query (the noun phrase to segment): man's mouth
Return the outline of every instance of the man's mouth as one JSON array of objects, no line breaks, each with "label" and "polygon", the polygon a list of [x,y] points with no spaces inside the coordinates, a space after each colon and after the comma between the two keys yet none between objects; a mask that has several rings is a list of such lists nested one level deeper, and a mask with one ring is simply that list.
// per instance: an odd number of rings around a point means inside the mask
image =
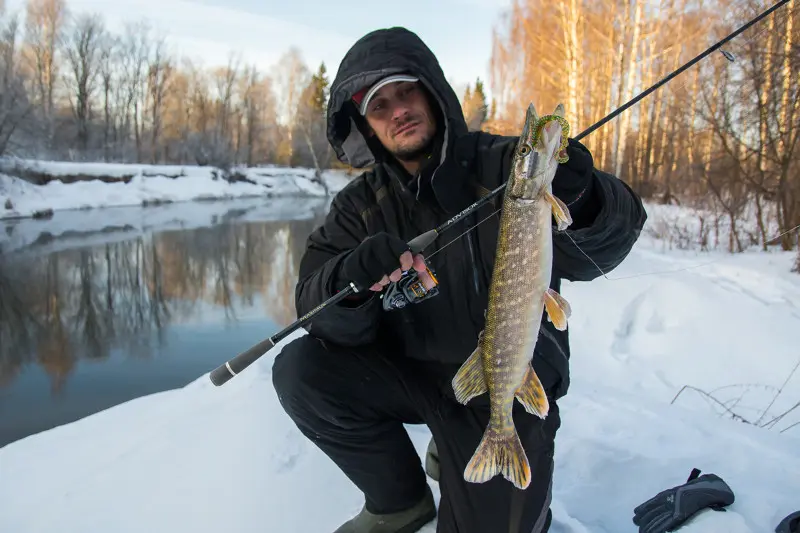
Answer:
[{"label": "man's mouth", "polygon": [[413,121],[406,124],[405,124],[396,130],[395,129],[394,135],[395,137],[403,134],[409,131],[419,125],[419,122],[415,121]]}]

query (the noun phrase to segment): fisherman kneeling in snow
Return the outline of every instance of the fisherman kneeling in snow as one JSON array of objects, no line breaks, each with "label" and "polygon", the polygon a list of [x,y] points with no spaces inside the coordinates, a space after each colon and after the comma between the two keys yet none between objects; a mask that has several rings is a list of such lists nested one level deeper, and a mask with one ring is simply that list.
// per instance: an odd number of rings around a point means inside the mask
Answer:
[{"label": "fisherman kneeling in snow", "polygon": [[[297,315],[305,314],[353,282],[361,291],[313,318],[306,335],[288,344],[274,362],[273,381],[282,405],[302,433],[321,449],[366,496],[362,512],[335,531],[339,533],[413,533],[437,516],[436,506],[417,452],[402,424],[427,424],[432,434],[425,470],[440,486],[437,532],[479,533],[548,531],[555,436],[560,424],[557,402],[569,390],[569,337],[544,318],[532,364],[548,395],[550,410],[545,420],[526,414],[515,401],[515,424],[531,465],[531,483],[523,492],[499,476],[481,484],[465,482],[463,473],[487,426],[489,401],[486,393],[463,406],[455,400],[450,380],[474,349],[484,323],[498,234],[497,205],[486,205],[451,232],[455,235],[487,219],[437,254],[434,263],[439,295],[399,310],[383,311],[379,293],[405,271],[415,269],[428,289],[434,285],[422,255],[412,256],[407,241],[443,223],[507,180],[517,138],[468,131],[458,98],[447,82],[435,56],[416,35],[402,28],[374,31],[358,41],[346,54],[332,85],[327,117],[329,141],[341,161],[357,168],[372,166],[336,195],[325,223],[311,234],[301,263],[296,295]],[[553,231],[552,289],[559,292],[562,279],[587,282],[616,267],[627,256],[647,219],[640,199],[622,181],[593,167],[593,158],[585,147],[570,138],[567,150],[569,161],[558,166],[552,192],[568,206],[573,222],[566,232]]]}]

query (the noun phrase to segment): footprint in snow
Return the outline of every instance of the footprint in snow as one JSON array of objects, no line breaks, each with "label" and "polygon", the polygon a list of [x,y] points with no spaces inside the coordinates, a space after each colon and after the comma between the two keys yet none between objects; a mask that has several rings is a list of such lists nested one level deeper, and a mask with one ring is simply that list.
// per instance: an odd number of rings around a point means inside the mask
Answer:
[{"label": "footprint in snow", "polygon": [[271,461],[273,463],[275,472],[280,473],[286,473],[292,471],[297,465],[305,451],[306,444],[304,440],[292,433],[287,433],[282,440],[282,444],[273,451]]}]

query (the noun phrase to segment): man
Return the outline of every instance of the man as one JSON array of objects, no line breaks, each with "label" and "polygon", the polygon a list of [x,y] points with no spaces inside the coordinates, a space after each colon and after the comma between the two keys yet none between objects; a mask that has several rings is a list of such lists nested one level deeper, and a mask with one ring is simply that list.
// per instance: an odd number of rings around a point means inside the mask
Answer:
[{"label": "man", "polygon": [[[413,258],[406,243],[419,234],[441,224],[507,179],[516,138],[468,131],[458,99],[447,82],[435,56],[416,35],[400,27],[364,35],[346,54],[332,85],[328,111],[328,138],[340,160],[355,167],[373,166],[347,185],[334,199],[324,224],[313,232],[301,262],[296,294],[297,313],[304,314],[353,282],[360,292],[314,317],[308,334],[288,344],[274,362],[273,381],[282,405],[302,433],[320,448],[366,496],[363,510],[336,533],[412,533],[436,517],[436,508],[419,457],[402,424],[427,424],[433,436],[426,461],[428,473],[439,483],[438,533],[547,532],[551,519],[550,504],[555,434],[560,425],[557,402],[569,389],[569,337],[544,319],[532,363],[549,396],[551,411],[543,422],[515,405],[515,422],[532,467],[532,484],[522,492],[500,476],[480,485],[464,481],[463,470],[477,446],[488,421],[488,394],[461,405],[455,401],[450,380],[475,347],[483,326],[497,240],[499,199],[444,235],[425,252]],[[552,191],[569,206],[574,222],[565,233],[554,231],[553,289],[560,290],[561,280],[588,281],[616,267],[630,251],[647,217],[639,198],[621,181],[594,168],[590,152],[570,139],[569,162],[559,166]],[[425,271],[425,257],[441,250],[428,264],[437,276],[440,295],[399,310],[383,311],[379,291],[406,271],[415,268],[428,288],[434,283]],[[484,222],[456,239],[460,233],[485,218]]]}]

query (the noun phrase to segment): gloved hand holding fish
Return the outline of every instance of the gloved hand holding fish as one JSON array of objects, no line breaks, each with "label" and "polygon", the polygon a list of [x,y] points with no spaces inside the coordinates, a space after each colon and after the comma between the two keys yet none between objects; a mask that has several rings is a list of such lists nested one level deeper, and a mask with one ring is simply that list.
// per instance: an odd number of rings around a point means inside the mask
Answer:
[{"label": "gloved hand holding fish", "polygon": [[544,310],[557,329],[565,331],[571,311],[568,302],[550,287],[553,256],[552,234],[554,217],[559,231],[566,229],[572,222],[567,206],[552,194],[552,183],[559,163],[566,162],[565,150],[570,126],[564,118],[564,108],[560,103],[551,115],[539,117],[532,103],[528,108],[515,153],[503,200],[499,234],[489,296],[485,327],[479,336],[477,347],[453,378],[452,384],[457,400],[463,404],[484,393],[490,394],[490,420],[482,438],[463,475],[468,482],[483,483],[500,474],[520,489],[527,488],[531,480],[531,471],[527,456],[516,430],[512,414],[515,397],[528,413],[544,419],[549,412],[549,402],[539,378],[530,363],[533,356]]}]

